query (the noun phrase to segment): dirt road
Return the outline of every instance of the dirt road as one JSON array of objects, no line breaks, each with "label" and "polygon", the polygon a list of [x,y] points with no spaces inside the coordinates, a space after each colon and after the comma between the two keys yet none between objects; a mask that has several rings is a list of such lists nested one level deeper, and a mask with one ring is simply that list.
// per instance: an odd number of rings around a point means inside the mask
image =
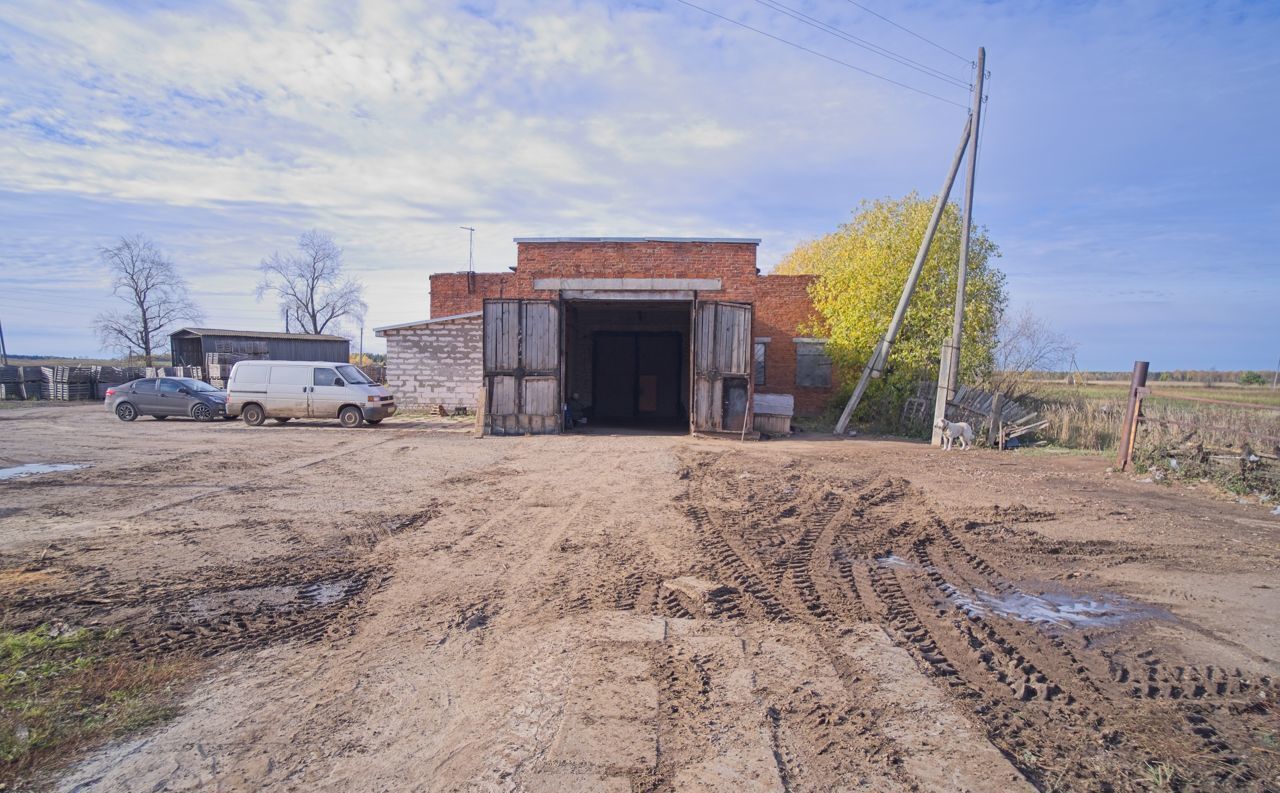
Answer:
[{"label": "dirt road", "polygon": [[212,660],[171,723],[94,752],[53,780],[59,790],[687,791],[1276,789],[1280,784],[1280,517],[1209,494],[1108,475],[1100,458],[973,451],[946,455],[917,443],[810,439],[743,444],[678,436],[602,435],[474,440],[461,425],[399,419],[356,432],[318,423],[272,427],[139,421],[126,426],[96,407],[0,411],[0,464],[85,463],[89,467],[0,482],[0,597],[7,629],[51,621],[123,627],[138,657],[186,653]]}]

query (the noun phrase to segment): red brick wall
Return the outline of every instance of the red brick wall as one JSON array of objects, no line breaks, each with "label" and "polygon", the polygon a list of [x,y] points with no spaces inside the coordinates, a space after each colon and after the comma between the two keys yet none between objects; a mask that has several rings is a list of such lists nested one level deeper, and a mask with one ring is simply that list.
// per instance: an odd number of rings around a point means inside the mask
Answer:
[{"label": "red brick wall", "polygon": [[481,310],[485,298],[518,297],[514,273],[439,273],[430,276],[430,317],[436,318],[468,313]]},{"label": "red brick wall", "polygon": [[755,337],[766,337],[772,340],[766,345],[765,384],[755,386],[759,393],[789,393],[794,395],[797,414],[812,415],[822,412],[835,388],[803,388],[796,385],[796,352],[794,338],[813,336],[813,331],[806,326],[818,318],[807,291],[817,276],[801,275],[770,275],[757,278],[754,327]]},{"label": "red brick wall", "polygon": [[744,243],[676,242],[565,242],[561,243],[518,243],[516,271],[503,273],[443,273],[430,276],[431,317],[449,316],[480,310],[486,298],[556,298],[556,293],[532,289],[535,278],[719,278],[722,283],[722,291],[699,293],[703,298],[754,303],[754,336],[773,339],[766,349],[766,383],[756,389],[763,393],[790,393],[795,395],[797,414],[813,414],[823,410],[834,389],[799,388],[795,384],[795,337],[809,335],[800,328],[815,316],[807,291],[814,276],[758,275],[755,244]]}]

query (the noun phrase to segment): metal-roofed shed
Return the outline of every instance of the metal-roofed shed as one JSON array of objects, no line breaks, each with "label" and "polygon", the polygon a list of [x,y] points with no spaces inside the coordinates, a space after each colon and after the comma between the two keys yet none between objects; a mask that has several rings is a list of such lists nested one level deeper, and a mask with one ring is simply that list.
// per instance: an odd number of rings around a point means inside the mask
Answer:
[{"label": "metal-roofed shed", "polygon": [[323,334],[310,334],[187,327],[170,333],[172,359],[175,366],[206,366],[207,354],[214,353],[278,360],[349,362],[350,340],[342,336]]}]

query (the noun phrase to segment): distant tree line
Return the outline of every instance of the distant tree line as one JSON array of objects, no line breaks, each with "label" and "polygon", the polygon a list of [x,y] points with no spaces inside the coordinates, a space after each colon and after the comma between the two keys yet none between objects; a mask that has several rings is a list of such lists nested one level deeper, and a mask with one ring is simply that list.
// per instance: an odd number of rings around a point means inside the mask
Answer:
[{"label": "distant tree line", "polygon": [[[1172,383],[1194,383],[1208,386],[1233,384],[1244,385],[1271,385],[1273,373],[1253,370],[1210,370],[1181,370],[1151,371],[1148,376],[1149,381]],[[1131,371],[1082,371],[1034,371],[1027,374],[1029,379],[1050,380],[1061,380],[1065,382],[1113,381],[1120,382],[1128,382],[1131,376]]]}]

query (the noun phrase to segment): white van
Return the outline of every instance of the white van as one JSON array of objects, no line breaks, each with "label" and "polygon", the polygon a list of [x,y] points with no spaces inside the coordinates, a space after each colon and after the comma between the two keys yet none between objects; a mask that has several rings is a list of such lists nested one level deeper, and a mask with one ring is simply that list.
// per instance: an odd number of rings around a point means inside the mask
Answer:
[{"label": "white van", "polygon": [[250,426],[260,426],[268,417],[282,423],[294,418],[337,418],[343,427],[357,427],[365,422],[375,425],[396,412],[394,397],[387,389],[373,382],[356,366],[344,363],[255,360],[235,363],[227,386],[226,416],[240,416]]}]

